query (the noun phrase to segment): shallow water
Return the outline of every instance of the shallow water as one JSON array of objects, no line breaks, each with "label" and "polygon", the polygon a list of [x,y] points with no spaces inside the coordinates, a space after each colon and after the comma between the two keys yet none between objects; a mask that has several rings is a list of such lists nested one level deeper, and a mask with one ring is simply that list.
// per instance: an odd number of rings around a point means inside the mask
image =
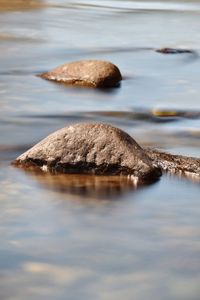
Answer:
[{"label": "shallow water", "polygon": [[[64,176],[52,177],[28,173],[10,166],[10,162],[36,142],[51,132],[68,124],[81,121],[101,121],[113,124],[129,132],[141,145],[152,146],[176,153],[200,157],[200,104],[199,100],[200,38],[199,24],[200,12],[200,1],[192,1],[84,1],[10,1],[0,0],[0,188],[0,300],[29,299],[94,299],[117,300],[123,298],[129,300],[161,299],[165,300],[177,299],[198,300],[200,296],[200,229],[199,182],[166,175],[153,185],[137,188],[126,179],[83,176]],[[105,90],[84,89],[68,87],[43,80],[35,75],[65,62],[90,58],[110,60],[119,67],[124,77],[120,88]],[[190,54],[165,55],[154,51],[162,47],[185,48],[195,50]]]}]

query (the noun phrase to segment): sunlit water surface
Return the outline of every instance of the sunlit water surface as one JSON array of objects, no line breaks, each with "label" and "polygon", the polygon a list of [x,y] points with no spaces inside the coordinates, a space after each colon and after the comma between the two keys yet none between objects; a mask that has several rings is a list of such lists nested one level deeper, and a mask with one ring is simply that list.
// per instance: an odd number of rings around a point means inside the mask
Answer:
[{"label": "sunlit water surface", "polygon": [[[89,299],[110,300],[147,300],[151,299],[168,300],[177,299],[200,300],[200,182],[166,175],[152,185],[136,189],[133,183],[123,178],[115,178],[70,175],[54,177],[28,173],[10,166],[10,161],[51,132],[68,124],[83,121],[100,121],[110,123],[127,131],[142,145],[155,147],[171,152],[193,156],[200,156],[200,71],[200,1],[194,1],[88,1],[40,1],[0,0],[0,201],[0,300],[66,299],[71,300]],[[102,59],[111,61],[119,67],[124,77],[120,88],[108,90],[79,89],[56,84],[43,80],[35,75],[64,63],[82,59]],[[162,47],[193,49],[192,54],[165,55],[154,51]]]}]

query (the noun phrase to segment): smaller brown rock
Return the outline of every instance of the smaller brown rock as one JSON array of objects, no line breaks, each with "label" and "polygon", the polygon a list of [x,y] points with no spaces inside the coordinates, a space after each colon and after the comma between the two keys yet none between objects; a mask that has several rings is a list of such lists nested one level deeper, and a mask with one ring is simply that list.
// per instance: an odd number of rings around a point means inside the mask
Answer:
[{"label": "smaller brown rock", "polygon": [[122,79],[121,74],[119,70],[115,65],[111,63],[106,61],[92,60],[87,60],[83,61],[79,61],[75,62],[67,63],[56,68],[46,73],[39,74],[38,76],[48,80],[64,83],[71,85],[82,86],[86,86],[98,88],[104,88],[113,87],[117,86]]}]

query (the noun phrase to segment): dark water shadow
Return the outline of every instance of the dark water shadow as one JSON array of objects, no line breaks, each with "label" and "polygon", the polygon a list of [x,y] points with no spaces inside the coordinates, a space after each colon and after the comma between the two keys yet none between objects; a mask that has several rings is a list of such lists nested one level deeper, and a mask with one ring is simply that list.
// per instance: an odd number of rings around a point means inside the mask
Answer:
[{"label": "dark water shadow", "polygon": [[[30,124],[31,119],[34,125],[36,121],[38,125],[39,119],[46,123],[48,119],[51,122],[57,121],[75,122],[97,122],[110,123],[127,125],[131,125],[138,126],[142,123],[163,124],[170,123],[179,122],[183,120],[196,120],[200,119],[200,112],[191,110],[177,110],[173,109],[161,110],[158,109],[146,110],[142,108],[141,109],[125,111],[105,111],[89,111],[83,112],[79,111],[66,113],[56,114],[32,114],[20,115],[20,122],[24,119],[28,119]],[[0,124],[7,122],[2,120]]]},{"label": "dark water shadow", "polygon": [[84,115],[88,117],[102,117],[105,119],[113,119],[124,120],[122,119],[129,121],[138,122],[143,121],[141,122],[160,123],[166,123],[171,122],[178,121],[178,118],[175,116],[164,116],[166,117],[158,116],[154,116],[151,111],[141,109],[143,110],[131,111],[101,111],[85,112]]},{"label": "dark water shadow", "polygon": [[78,113],[81,115],[91,118],[104,118],[105,121],[111,119],[131,121],[137,122],[158,123],[166,123],[177,122],[183,119],[194,120],[199,119],[200,117],[200,111],[192,110],[167,109],[154,109],[150,110],[141,108],[139,110],[139,108],[135,110],[123,111],[93,111]]},{"label": "dark water shadow", "polygon": [[84,122],[92,120],[92,117],[86,116],[84,114],[77,112],[78,113],[73,112],[75,113],[71,112],[73,113],[59,114],[43,114],[35,115],[37,114],[20,115],[20,118],[36,119],[37,120],[41,119],[48,120],[46,119],[59,120],[65,120],[68,122]]},{"label": "dark water shadow", "polygon": [[[82,51],[80,54],[80,48],[78,52],[76,48],[71,53],[74,57],[78,56],[79,57],[81,53],[81,57],[88,56],[86,57],[97,55],[108,55],[113,54],[134,53],[140,53],[149,52],[156,53],[159,55],[164,55],[167,57],[165,58],[173,56],[178,58],[182,57],[185,61],[193,61],[199,59],[199,54],[198,50],[191,49],[175,48],[161,47],[163,48],[156,48],[156,46],[148,46],[144,47],[138,46],[130,46],[122,47],[118,46],[120,47],[110,47],[98,48],[82,49]],[[66,50],[65,48],[61,48],[60,50],[59,48],[59,58],[62,57],[66,58]]]},{"label": "dark water shadow", "polygon": [[[84,52],[84,55],[89,55],[98,54],[96,55],[103,54],[108,54],[127,53],[131,53],[144,52],[154,50],[154,48],[152,47],[148,47],[132,46],[128,46],[126,47],[110,47],[99,49],[94,48]],[[66,54],[66,49],[65,52]]]},{"label": "dark water shadow", "polygon": [[33,114],[25,115],[20,115],[20,118],[44,119],[59,119],[74,120],[78,120],[82,121],[91,120],[102,117],[106,119],[120,119],[138,121],[145,121],[155,123],[161,123],[172,122],[177,121],[181,119],[200,119],[200,111],[194,111],[190,110],[186,111],[180,110],[154,110],[136,109],[138,110],[120,111],[111,110],[105,111],[90,111],[82,112],[80,111],[61,114],[43,114],[37,115]]}]

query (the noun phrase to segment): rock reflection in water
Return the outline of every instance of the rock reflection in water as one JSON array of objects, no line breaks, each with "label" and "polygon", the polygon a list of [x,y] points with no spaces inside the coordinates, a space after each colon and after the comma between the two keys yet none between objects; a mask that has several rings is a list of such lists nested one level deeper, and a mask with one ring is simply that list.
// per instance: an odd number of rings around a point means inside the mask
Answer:
[{"label": "rock reflection in water", "polygon": [[136,181],[127,176],[97,176],[93,175],[65,174],[60,174],[56,175],[40,173],[33,172],[27,171],[43,188],[64,194],[72,196],[77,196],[81,198],[85,198],[95,200],[114,200],[120,197],[124,194],[136,190],[138,187]]}]

